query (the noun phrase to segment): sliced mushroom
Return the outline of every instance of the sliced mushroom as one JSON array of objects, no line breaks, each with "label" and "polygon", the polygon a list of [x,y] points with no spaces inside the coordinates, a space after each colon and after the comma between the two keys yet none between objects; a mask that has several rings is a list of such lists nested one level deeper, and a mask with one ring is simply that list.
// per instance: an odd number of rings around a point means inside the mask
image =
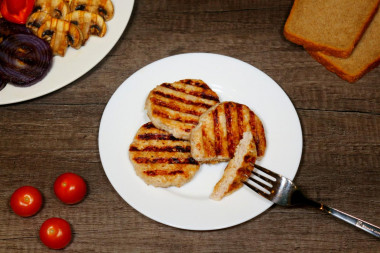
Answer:
[{"label": "sliced mushroom", "polygon": [[104,36],[107,30],[107,28],[105,22],[103,18],[97,14],[85,11],[75,11],[66,15],[64,19],[78,26],[81,31],[83,35],[83,44],[87,41],[90,35],[95,35],[100,37]]},{"label": "sliced mushroom", "polygon": [[45,12],[49,14],[54,18],[62,18],[67,15],[69,11],[69,7],[67,3],[63,0],[36,0],[35,3],[34,7],[33,12],[38,12],[40,11]]},{"label": "sliced mushroom", "polygon": [[37,36],[49,42],[53,52],[56,55],[64,56],[68,45],[78,50],[81,46],[83,41],[83,37],[82,33],[79,28],[75,25],[67,21],[59,19],[53,18],[45,22],[38,30]]},{"label": "sliced mushroom", "polygon": [[107,21],[111,19],[113,17],[114,13],[114,8],[111,0],[71,0],[70,9],[71,11],[80,10],[95,13],[101,16]]},{"label": "sliced mushroom", "polygon": [[39,28],[47,21],[52,19],[52,18],[49,13],[43,12],[36,12],[34,13],[28,17],[26,24],[26,28],[27,26],[33,33],[33,34],[37,35],[38,31]]}]

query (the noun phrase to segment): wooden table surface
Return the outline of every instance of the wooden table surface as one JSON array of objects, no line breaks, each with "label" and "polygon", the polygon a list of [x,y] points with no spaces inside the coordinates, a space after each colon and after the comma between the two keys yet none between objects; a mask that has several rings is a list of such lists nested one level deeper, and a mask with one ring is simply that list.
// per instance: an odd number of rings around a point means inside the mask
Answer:
[{"label": "wooden table surface", "polygon": [[[300,47],[286,40],[281,32],[292,5],[292,0],[263,1],[243,0],[224,1],[220,0],[175,0],[161,1],[137,0],[129,23],[120,40],[109,54],[93,69],[71,84],[55,92],[33,100],[0,107],[0,252],[38,252],[49,251],[38,239],[38,230],[43,221],[53,216],[62,217],[71,223],[74,234],[73,241],[64,251],[71,252],[295,252],[380,252],[379,240],[368,234],[328,215],[309,208],[288,208],[273,206],[259,216],[240,225],[217,231],[190,231],[178,229],[161,224],[144,216],[127,204],[112,187],[103,170],[98,151],[98,130],[101,117],[107,103],[121,83],[139,69],[152,62],[171,55],[192,52],[209,52],[231,56],[253,65],[273,78],[289,96],[296,109],[302,125],[304,145],[302,159],[294,182],[310,197],[380,226],[380,68],[375,69],[354,84],[343,81],[314,60]],[[85,178],[89,187],[89,194],[81,204],[69,206],[64,205],[55,197],[52,186],[56,176],[68,171],[76,172]],[[21,218],[15,215],[9,206],[9,199],[14,190],[23,185],[35,185],[43,193],[45,201],[43,208],[38,214],[30,218]]]}]

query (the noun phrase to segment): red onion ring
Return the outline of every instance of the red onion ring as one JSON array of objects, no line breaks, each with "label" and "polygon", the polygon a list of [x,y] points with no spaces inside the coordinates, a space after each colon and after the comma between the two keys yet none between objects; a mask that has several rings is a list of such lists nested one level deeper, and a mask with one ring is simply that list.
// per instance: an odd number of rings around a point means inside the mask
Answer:
[{"label": "red onion ring", "polygon": [[[17,24],[8,21],[3,18],[0,18],[0,43],[7,37],[10,35],[15,34],[21,33],[26,34],[32,34],[32,33],[25,25]],[[0,66],[0,91],[5,87],[8,82],[9,81],[4,78],[6,78],[4,73],[3,75],[3,69],[1,65]]]},{"label": "red onion ring", "polygon": [[52,52],[48,43],[34,35],[28,34],[13,34],[6,37],[0,45],[0,65],[2,66],[2,70],[0,70],[0,78],[8,81],[15,85],[22,86],[29,86],[37,82],[45,76],[50,68],[52,63]]},{"label": "red onion ring", "polygon": [[0,91],[4,88],[9,81],[6,79],[3,69],[2,65],[0,63]]},{"label": "red onion ring", "polygon": [[17,24],[13,23],[8,21],[3,18],[0,18],[0,41],[10,35],[15,34],[21,34],[19,33],[26,34],[32,34],[32,33],[25,25]]}]

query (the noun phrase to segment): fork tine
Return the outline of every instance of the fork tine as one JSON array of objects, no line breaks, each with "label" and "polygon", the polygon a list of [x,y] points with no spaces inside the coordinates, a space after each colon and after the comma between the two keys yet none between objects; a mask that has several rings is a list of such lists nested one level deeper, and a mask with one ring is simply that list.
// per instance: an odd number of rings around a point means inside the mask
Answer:
[{"label": "fork tine", "polygon": [[263,180],[267,182],[268,182],[268,183],[273,185],[274,181],[273,181],[266,177],[260,174],[255,171],[252,171],[252,175],[253,174]]},{"label": "fork tine", "polygon": [[254,167],[260,170],[273,177],[277,179],[278,177],[279,179],[280,175],[265,168],[259,165],[255,164],[254,163]]},{"label": "fork tine", "polygon": [[255,183],[259,185],[263,188],[269,191],[270,192],[272,188],[272,187],[267,185],[260,181],[255,178],[254,179],[252,176],[248,178],[253,181]]},{"label": "fork tine", "polygon": [[260,195],[266,198],[270,197],[269,196],[268,194],[252,185],[245,181],[243,183],[251,189]]}]

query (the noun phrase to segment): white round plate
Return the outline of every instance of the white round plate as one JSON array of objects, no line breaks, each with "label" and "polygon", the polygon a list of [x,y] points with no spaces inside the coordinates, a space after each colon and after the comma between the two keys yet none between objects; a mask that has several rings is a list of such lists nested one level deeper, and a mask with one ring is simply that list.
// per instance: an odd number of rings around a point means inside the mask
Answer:
[{"label": "white round plate", "polygon": [[84,46],[78,50],[71,48],[68,49],[64,57],[57,56],[53,57],[53,62],[52,67],[48,74],[39,82],[29,87],[18,87],[8,84],[4,89],[0,91],[0,105],[16,103],[28,100],[42,96],[57,90],[69,84],[83,75],[90,70],[105,57],[117,42],[125,29],[130,18],[135,0],[112,0],[115,9],[113,18],[106,23],[107,27],[107,34],[102,38],[91,36]]},{"label": "white round plate", "polygon": [[183,79],[202,79],[217,93],[222,101],[233,101],[248,105],[261,119],[265,129],[267,140],[267,149],[265,157],[257,163],[289,178],[293,179],[298,169],[302,152],[302,132],[298,116],[291,102],[283,90],[268,76],[254,67],[237,59],[220,55],[204,53],[190,53],[168,57],[152,63],[141,69],[128,78],[117,90],[112,97],[106,107],[101,120],[99,132],[99,148],[101,160],[106,174],[114,188],[127,203],[141,213],[154,220],[167,225],[183,229],[194,230],[211,230],[220,229],[236,225],[251,219],[264,211],[273,204],[269,201],[263,198],[245,186],[220,201],[214,201],[209,198],[214,186],[222,176],[226,163],[211,165],[203,165],[193,179],[182,187],[158,188],[146,185],[135,173],[134,169],[128,157],[128,148],[140,126],[149,121],[144,110],[144,105],[147,95],[155,86],[165,82],[172,82]]}]

